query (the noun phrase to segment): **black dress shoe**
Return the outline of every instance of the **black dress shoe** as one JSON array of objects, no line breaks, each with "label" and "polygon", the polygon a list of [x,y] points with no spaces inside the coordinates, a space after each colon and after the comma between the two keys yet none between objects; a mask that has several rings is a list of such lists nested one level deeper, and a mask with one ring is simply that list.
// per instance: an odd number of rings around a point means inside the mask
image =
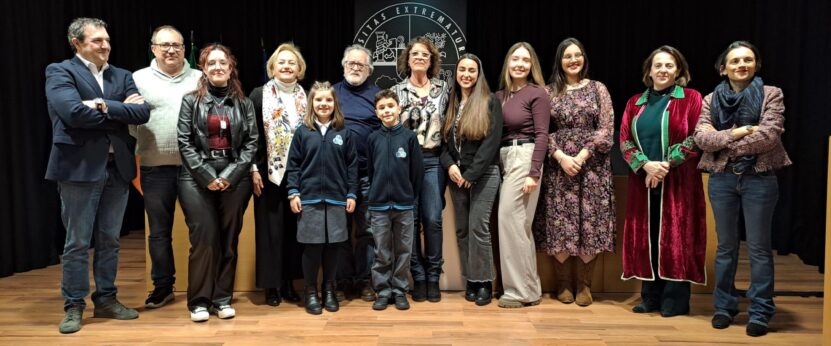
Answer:
[{"label": "black dress shoe", "polygon": [[282,300],[279,293],[278,289],[274,288],[266,288],[264,292],[265,296],[265,302],[267,305],[274,306],[279,306]]},{"label": "black dress shoe", "polygon": [[334,283],[326,283],[324,291],[324,301],[323,305],[326,310],[331,312],[335,312],[339,310],[339,305],[337,296],[336,292],[334,288]]},{"label": "black dress shoe", "polygon": [[427,281],[415,281],[413,290],[411,291],[412,299],[417,302],[422,302],[427,300]]},{"label": "black dress shoe", "polygon": [[368,302],[376,300],[376,296],[374,291],[372,287],[369,282],[365,282],[359,284],[363,287],[361,287],[360,292],[360,298],[364,301],[368,301]]},{"label": "black dress shoe", "polygon": [[715,314],[712,319],[711,324],[713,328],[718,329],[724,329],[729,327],[732,321],[731,318],[725,315],[721,314]]},{"label": "black dress shoe", "polygon": [[662,308],[660,313],[662,317],[669,318],[667,317],[672,317],[682,315],[688,315],[689,313],[689,308],[683,310],[675,311],[670,310],[666,310]]},{"label": "black dress shoe", "polygon": [[465,296],[465,300],[469,301],[470,302],[474,302],[476,299],[478,285],[479,283],[468,281],[467,280],[466,287]]},{"label": "black dress shoe", "polygon": [[768,331],[768,327],[764,325],[757,323],[749,322],[746,327],[746,335],[753,337],[756,337],[766,335]]},{"label": "black dress shoe", "polygon": [[480,284],[479,288],[476,293],[475,298],[475,304],[478,306],[482,306],[490,304],[492,300],[492,287],[491,282],[485,282]]},{"label": "black dress shoe", "polygon": [[441,299],[441,293],[438,282],[428,282],[427,285],[427,300],[431,302],[439,302]]},{"label": "black dress shoe", "polygon": [[379,296],[372,305],[372,309],[375,310],[379,311],[384,310],[386,309],[390,302],[390,297],[386,296]]},{"label": "black dress shoe", "polygon": [[407,300],[406,295],[402,294],[399,294],[395,296],[394,300],[394,304],[397,310],[406,310],[410,308],[409,302]]},{"label": "black dress shoe", "polygon": [[302,299],[297,293],[294,289],[291,280],[285,280],[282,284],[280,290],[280,294],[282,298],[290,302],[300,302]]},{"label": "black dress shoe", "polygon": [[660,306],[656,304],[652,303],[642,302],[631,309],[633,310],[632,311],[636,313],[648,313],[658,311],[660,310]]},{"label": "black dress shoe", "polygon": [[660,313],[662,317],[670,317],[689,314],[689,305],[687,301],[668,300],[664,300],[660,308]]},{"label": "black dress shoe", "polygon": [[322,313],[322,306],[319,298],[317,292],[316,288],[312,287],[306,287],[304,294],[305,298],[305,309],[308,314],[318,315]]}]

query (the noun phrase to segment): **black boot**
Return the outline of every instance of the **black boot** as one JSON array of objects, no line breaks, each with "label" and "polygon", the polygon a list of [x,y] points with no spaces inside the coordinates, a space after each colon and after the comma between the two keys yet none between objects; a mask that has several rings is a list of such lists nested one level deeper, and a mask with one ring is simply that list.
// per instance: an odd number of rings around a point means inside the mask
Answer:
[{"label": "black boot", "polygon": [[480,283],[477,291],[475,297],[475,304],[478,306],[482,306],[490,304],[492,300],[492,282],[486,281],[487,282]]},{"label": "black boot", "polygon": [[305,298],[305,309],[308,314],[318,315],[322,313],[322,308],[320,300],[316,287],[312,287],[306,286],[304,294]]},{"label": "black boot", "polygon": [[475,302],[479,284],[479,283],[475,282],[467,281],[466,284],[465,299],[470,302]]},{"label": "black boot", "polygon": [[292,280],[284,280],[281,285],[280,290],[280,294],[282,297],[284,299],[291,302],[299,302],[302,300],[301,298],[294,289],[292,284]]},{"label": "black boot", "polygon": [[427,300],[427,281],[414,281],[414,287],[411,293],[413,301],[420,302]]},{"label": "black boot", "polygon": [[324,307],[327,311],[331,312],[335,312],[339,310],[339,305],[336,292],[335,290],[335,286],[334,282],[326,282],[324,285]]},{"label": "black boot", "polygon": [[441,299],[441,293],[438,282],[428,282],[427,287],[427,297],[428,301],[433,302],[439,302]]},{"label": "black boot", "polygon": [[267,305],[274,306],[279,306],[282,300],[278,289],[274,288],[266,288],[264,291],[265,298],[265,302]]}]

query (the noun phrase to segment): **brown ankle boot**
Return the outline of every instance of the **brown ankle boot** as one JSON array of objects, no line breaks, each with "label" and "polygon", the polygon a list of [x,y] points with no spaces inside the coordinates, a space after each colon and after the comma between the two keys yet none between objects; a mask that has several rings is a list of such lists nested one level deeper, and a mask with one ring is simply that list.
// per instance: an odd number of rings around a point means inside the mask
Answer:
[{"label": "brown ankle boot", "polygon": [[562,264],[555,257],[554,262],[554,266],[556,285],[555,298],[566,305],[574,302],[574,295],[572,289],[572,257],[568,257]]},{"label": "brown ankle boot", "polygon": [[590,288],[593,276],[593,272],[597,257],[585,264],[581,258],[576,258],[575,261],[576,293],[577,292],[575,300],[576,304],[580,306],[587,306],[591,305],[593,301]]}]

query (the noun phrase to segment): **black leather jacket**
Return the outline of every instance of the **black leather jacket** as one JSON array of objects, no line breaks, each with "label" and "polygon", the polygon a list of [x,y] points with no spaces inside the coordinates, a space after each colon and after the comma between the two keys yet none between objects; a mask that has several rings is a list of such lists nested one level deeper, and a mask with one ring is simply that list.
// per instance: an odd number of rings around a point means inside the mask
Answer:
[{"label": "black leather jacket", "polygon": [[230,114],[231,137],[233,154],[229,165],[218,174],[211,165],[206,164],[204,160],[210,157],[207,152],[209,148],[208,144],[207,113],[215,101],[209,97],[204,97],[197,101],[196,94],[189,94],[183,97],[177,127],[178,133],[177,140],[183,165],[200,186],[205,187],[218,177],[226,178],[233,186],[237,185],[242,178],[248,175],[249,169],[257,150],[258,129],[255,123],[255,112],[251,100],[247,98],[239,99],[229,98],[224,102],[232,107]]}]

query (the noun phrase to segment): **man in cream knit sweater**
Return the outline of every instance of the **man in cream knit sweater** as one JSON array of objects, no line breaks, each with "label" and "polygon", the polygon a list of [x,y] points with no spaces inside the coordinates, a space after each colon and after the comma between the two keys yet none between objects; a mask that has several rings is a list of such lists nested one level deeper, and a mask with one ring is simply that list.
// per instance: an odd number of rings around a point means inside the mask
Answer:
[{"label": "man in cream knit sweater", "polygon": [[155,288],[144,303],[146,308],[159,308],[174,298],[173,287],[175,280],[175,270],[171,238],[177,192],[178,173],[181,166],[181,161],[177,143],[177,123],[182,97],[195,89],[202,74],[198,69],[192,69],[185,61],[185,50],[183,35],[172,26],[162,26],[154,30],[151,40],[151,49],[155,57],[147,67],[135,72],[133,77],[140,92],[151,107],[150,120],[147,124],[132,127],[131,132],[138,139],[136,153],[140,158],[140,177],[149,227],[148,246],[152,264],[151,275]]}]

